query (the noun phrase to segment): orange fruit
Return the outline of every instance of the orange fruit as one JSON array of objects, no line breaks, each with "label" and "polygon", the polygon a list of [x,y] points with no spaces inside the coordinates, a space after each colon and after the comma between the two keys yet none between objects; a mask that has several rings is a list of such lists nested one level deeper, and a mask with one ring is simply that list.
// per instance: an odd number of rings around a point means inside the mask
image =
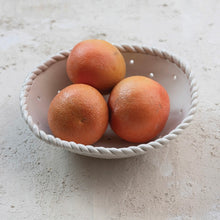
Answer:
[{"label": "orange fruit", "polygon": [[86,40],[79,43],[73,48],[67,60],[66,67],[67,74],[70,80],[74,83],[81,83],[88,84],[94,87],[103,93],[108,93],[125,75],[126,71],[126,67],[124,59],[122,55],[118,49],[107,41],[95,39]]},{"label": "orange fruit", "polygon": [[61,139],[68,141],[73,141],[77,143],[88,144],[92,144],[99,140],[104,133],[107,127],[108,123],[108,107],[106,102],[104,98],[99,91],[92,87],[88,85],[84,84],[73,84],[60,91],[53,99],[49,107],[48,116],[48,123],[51,130],[53,134]]},{"label": "orange fruit", "polygon": [[130,142],[138,143],[142,142],[146,142],[152,139],[158,135],[164,127],[168,118],[170,108],[169,97],[165,89],[157,82],[153,80],[143,76],[133,76],[124,79],[117,84],[113,89],[110,95],[108,102],[110,113],[110,124],[113,131],[121,138]]}]

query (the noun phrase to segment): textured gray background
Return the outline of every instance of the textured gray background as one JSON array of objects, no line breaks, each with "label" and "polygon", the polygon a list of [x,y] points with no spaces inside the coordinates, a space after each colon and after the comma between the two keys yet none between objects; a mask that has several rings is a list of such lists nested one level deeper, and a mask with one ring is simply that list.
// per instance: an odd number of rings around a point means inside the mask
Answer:
[{"label": "textured gray background", "polygon": [[[0,123],[0,213],[1,219],[34,219],[121,220],[165,219],[174,220],[202,219],[207,220],[220,219],[220,90],[220,30],[220,1],[216,0],[204,1],[194,0],[166,1],[142,0],[124,1],[84,0],[65,1],[61,0],[47,1],[14,0],[6,1],[0,0]],[[152,46],[167,50],[177,55],[190,64],[199,84],[199,104],[197,113],[193,122],[176,140],[171,142],[166,149],[152,151],[143,156],[120,160],[103,160],[84,157],[47,145],[36,138],[30,131],[20,115],[19,102],[19,95],[22,84],[27,73],[50,56],[64,49],[68,49],[81,40],[89,38],[101,38],[117,44],[123,43]]]}]

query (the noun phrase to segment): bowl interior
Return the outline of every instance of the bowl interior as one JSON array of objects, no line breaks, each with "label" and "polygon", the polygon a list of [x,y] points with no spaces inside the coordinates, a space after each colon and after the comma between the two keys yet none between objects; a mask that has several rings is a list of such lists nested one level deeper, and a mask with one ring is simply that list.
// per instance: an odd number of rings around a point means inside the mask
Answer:
[{"label": "bowl interior", "polygon": [[[190,87],[187,77],[183,71],[173,63],[159,57],[137,53],[129,53],[122,53],[125,59],[127,71],[126,72],[126,77],[133,75],[143,75],[151,78],[160,83],[167,91],[170,99],[170,112],[168,120],[164,128],[157,138],[166,135],[172,130],[176,128],[187,115],[190,109],[191,104]],[[66,74],[66,59],[53,64],[46,70],[37,76],[33,82],[27,100],[28,111],[32,118],[34,123],[38,125],[39,129],[43,130],[48,134],[52,134],[48,125],[47,118],[48,109],[51,101],[58,91],[71,84],[71,83]],[[124,141],[114,134],[109,125],[103,137],[93,146],[114,147],[118,148],[123,147],[127,147],[134,144]],[[108,95],[104,97],[108,100]]]}]

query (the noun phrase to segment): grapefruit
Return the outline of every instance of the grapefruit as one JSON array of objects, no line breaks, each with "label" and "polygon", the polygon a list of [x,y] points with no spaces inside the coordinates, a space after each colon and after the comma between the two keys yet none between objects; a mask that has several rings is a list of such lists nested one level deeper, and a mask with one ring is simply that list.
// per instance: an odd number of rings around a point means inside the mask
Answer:
[{"label": "grapefruit", "polygon": [[77,143],[88,144],[92,144],[99,140],[104,133],[107,127],[108,123],[108,107],[106,102],[104,98],[100,92],[94,88],[88,85],[84,84],[73,84],[60,91],[53,99],[49,107],[48,116],[48,123],[51,130],[53,134],[63,140],[69,141],[73,141]]},{"label": "grapefruit", "polygon": [[94,87],[103,93],[108,93],[120,80],[124,78],[126,71],[126,67],[124,59],[122,55],[118,49],[107,41],[95,39],[80,41],[72,50],[67,60],[66,67],[67,74],[70,80],[74,83],[82,83],[90,85]]},{"label": "grapefruit", "polygon": [[110,95],[108,102],[110,114],[110,124],[112,129],[118,136],[127,141],[135,143],[147,142],[154,138],[161,132],[165,125],[167,121],[169,115],[170,105],[169,101],[169,97],[165,89],[157,82],[149,78],[142,76],[131,76],[120,81],[113,89]]}]

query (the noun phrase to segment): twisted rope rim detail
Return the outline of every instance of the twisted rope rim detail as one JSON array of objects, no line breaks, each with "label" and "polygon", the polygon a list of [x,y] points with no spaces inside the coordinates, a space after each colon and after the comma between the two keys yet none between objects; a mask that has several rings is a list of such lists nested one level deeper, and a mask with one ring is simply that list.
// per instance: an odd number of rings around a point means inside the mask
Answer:
[{"label": "twisted rope rim detail", "polygon": [[198,101],[198,88],[194,77],[188,66],[184,63],[176,56],[172,55],[168,52],[157,49],[144,46],[143,47],[132,45],[115,45],[121,52],[130,53],[138,53],[145,54],[153,56],[157,56],[163,59],[166,59],[172,63],[176,64],[186,75],[189,81],[191,96],[191,107],[187,117],[174,129],[168,134],[154,141],[144,144],[140,144],[136,146],[133,146],[121,148],[115,148],[95,147],[91,145],[76,144],[75,142],[70,142],[62,140],[44,132],[44,131],[39,129],[37,125],[33,122],[32,117],[28,114],[27,98],[33,82],[37,76],[51,66],[51,65],[68,57],[71,50],[63,51],[51,57],[47,61],[40,65],[28,75],[23,84],[20,96],[20,106],[22,115],[25,121],[34,134],[39,138],[50,144],[61,147],[65,149],[76,153],[94,157],[107,158],[118,158],[129,157],[138,155],[143,154],[149,149],[155,149],[160,148],[164,146],[170,141],[177,137],[189,124],[192,120],[194,114],[195,114]]}]

